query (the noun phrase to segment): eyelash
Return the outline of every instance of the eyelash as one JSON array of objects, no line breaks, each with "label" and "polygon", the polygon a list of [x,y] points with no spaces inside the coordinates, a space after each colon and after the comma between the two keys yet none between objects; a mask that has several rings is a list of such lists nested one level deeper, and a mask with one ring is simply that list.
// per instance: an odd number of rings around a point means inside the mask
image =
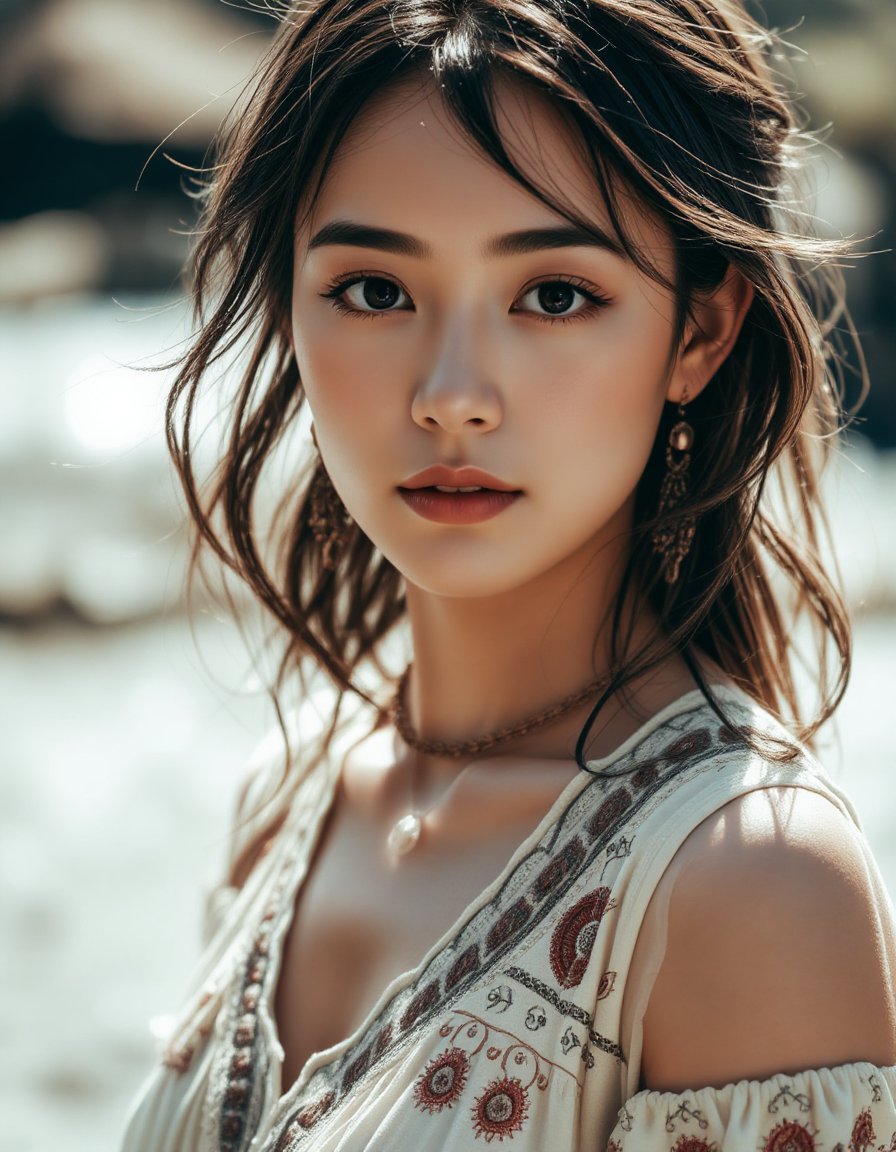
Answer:
[{"label": "eyelash", "polygon": [[[528,313],[541,321],[551,324],[568,323],[582,319],[587,319],[612,302],[593,287],[575,277],[563,276],[554,276],[539,281],[527,287],[521,295],[525,295],[544,284],[565,284],[575,289],[588,301],[588,305],[569,315],[556,315]],[[365,311],[353,307],[340,298],[349,288],[368,279],[380,279],[401,288],[392,278],[374,272],[362,271],[335,279],[329,283],[326,290],[319,295],[323,298],[330,299],[335,310],[346,315],[367,319],[376,319],[397,311],[407,311],[407,309],[389,309]]]}]

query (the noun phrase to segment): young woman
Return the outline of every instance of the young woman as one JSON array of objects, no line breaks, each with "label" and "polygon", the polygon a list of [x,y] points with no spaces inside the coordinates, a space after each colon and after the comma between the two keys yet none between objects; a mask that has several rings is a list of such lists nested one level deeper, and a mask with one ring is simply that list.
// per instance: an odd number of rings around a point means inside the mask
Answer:
[{"label": "young woman", "polygon": [[[470,1149],[497,1141],[528,1152],[896,1149],[896,940],[892,906],[849,801],[810,753],[813,734],[838,703],[849,673],[849,629],[844,608],[818,557],[818,474],[840,420],[830,326],[813,307],[813,275],[836,250],[808,236],[793,182],[803,144],[766,60],[771,43],[731,0],[323,0],[287,10],[258,84],[224,144],[213,175],[195,267],[201,331],[183,363],[170,405],[172,447],[200,533],[273,615],[285,644],[279,690],[321,669],[336,688],[316,725],[307,706],[256,759],[236,820],[231,874],[222,886],[191,1000],[128,1122],[125,1152]],[[244,347],[246,370],[230,406],[228,447],[207,490],[192,469],[196,396],[221,356]],[[807,721],[793,682],[794,624],[815,626],[820,705]],[[263,522],[261,492],[282,486],[279,529]]]}]

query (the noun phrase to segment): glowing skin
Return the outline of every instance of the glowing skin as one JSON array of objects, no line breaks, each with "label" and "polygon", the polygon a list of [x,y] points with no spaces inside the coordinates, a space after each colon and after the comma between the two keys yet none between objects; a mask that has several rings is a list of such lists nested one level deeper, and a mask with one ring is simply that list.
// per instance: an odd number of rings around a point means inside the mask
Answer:
[{"label": "glowing skin", "polygon": [[[363,109],[337,154],[311,219],[297,237],[293,305],[294,346],[322,454],[335,485],[354,519],[405,577],[415,650],[414,710],[429,734],[461,737],[516,718],[578,687],[591,677],[593,647],[628,545],[634,493],[652,446],[665,400],[697,395],[727,353],[749,298],[742,286],[708,309],[707,337],[690,331],[670,368],[675,305],[671,295],[615,250],[581,244],[505,254],[490,252],[499,237],[526,230],[568,227],[568,223],[491,164],[450,123],[433,89],[416,81],[386,93]],[[520,164],[610,234],[610,227],[574,139],[550,104],[513,85],[500,87],[502,133]],[[481,468],[522,494],[488,517],[423,518],[399,489],[409,478],[432,464]],[[344,221],[411,234],[422,255],[356,243],[326,243],[322,230]],[[670,238],[659,224],[633,205],[629,214],[635,236],[669,275],[674,267]]]},{"label": "glowing skin", "polygon": [[[523,230],[566,227],[568,223],[501,173],[452,128],[431,89],[408,83],[367,105],[338,151],[312,217],[297,236],[292,324],[295,350],[324,462],[351,515],[404,576],[415,663],[408,704],[413,722],[428,736],[461,740],[516,721],[580,687],[605,665],[603,617],[612,604],[629,539],[633,494],[653,442],[665,399],[698,394],[727,353],[750,295],[736,278],[699,311],[700,330],[690,330],[670,367],[674,301],[625,259],[608,249],[578,246],[496,255],[487,251],[494,238]],[[354,749],[343,766],[337,805],[287,939],[275,1011],[285,1058],[283,1084],[291,1083],[309,1055],[352,1033],[396,974],[411,968],[492,879],[578,771],[572,752],[586,709],[468,766],[408,752],[387,727]],[[562,122],[549,106],[507,86],[500,90],[504,139],[527,171],[606,228],[590,179]],[[656,674],[635,683],[632,702],[650,714],[694,686],[678,661],[668,661]],[[587,752],[594,757],[611,751],[645,719],[624,702],[610,701],[601,716]],[[323,243],[338,221],[410,234],[423,255],[354,243]],[[390,828],[408,811],[411,781],[416,802],[429,812],[420,846],[397,862],[383,851]],[[431,469],[479,469],[519,496],[435,496],[429,484],[470,487],[477,474]],[[659,225],[632,208],[632,232],[670,272],[669,239]],[[401,487],[420,482],[429,494],[410,496]],[[550,309],[576,315],[552,323]],[[636,620],[638,641],[651,621]],[[572,281],[582,294],[555,284]]]},{"label": "glowing skin", "polygon": [[[325,464],[350,513],[405,577],[415,665],[408,710],[428,736],[459,740],[517,720],[583,684],[606,661],[605,615],[613,604],[630,537],[633,500],[666,400],[695,397],[712,379],[736,338],[752,294],[736,273],[697,304],[679,346],[673,347],[674,301],[613,247],[575,246],[507,253],[506,234],[565,226],[565,221],[501,173],[452,128],[431,89],[407,84],[367,106],[339,150],[311,219],[296,238],[293,320],[294,347]],[[794,821],[794,787],[741,796],[702,822],[686,860],[687,882],[670,903],[667,953],[643,1023],[646,1086],[674,1091],[859,1060],[892,1064],[892,1004],[878,958],[868,961],[868,998],[839,1013],[828,1011],[829,989],[855,985],[855,940],[879,938],[880,918],[861,886],[840,881],[865,874],[854,844],[840,849],[844,822],[823,796]],[[464,767],[408,752],[387,726],[353,748],[341,767],[339,790],[287,936],[274,1010],[285,1055],[282,1084],[291,1084],[309,1056],[353,1033],[397,974],[411,970],[495,877],[578,770],[571,755],[583,713]],[[606,230],[599,198],[563,121],[544,101],[506,84],[501,90],[501,134],[524,170]],[[649,716],[693,686],[679,660],[631,684],[631,698],[609,702],[587,754],[607,755]],[[629,199],[625,216],[636,241],[670,276],[673,252],[664,228]],[[413,800],[427,812],[419,848],[395,861],[384,852],[387,834]],[[833,917],[850,947],[814,982],[805,974],[833,954],[824,927]],[[429,486],[473,487],[488,472],[504,495],[433,493]],[[397,245],[346,232],[346,222],[411,236]],[[652,621],[632,619],[636,647]],[[710,683],[726,679],[703,659]],[[797,941],[795,961],[779,943]]]}]

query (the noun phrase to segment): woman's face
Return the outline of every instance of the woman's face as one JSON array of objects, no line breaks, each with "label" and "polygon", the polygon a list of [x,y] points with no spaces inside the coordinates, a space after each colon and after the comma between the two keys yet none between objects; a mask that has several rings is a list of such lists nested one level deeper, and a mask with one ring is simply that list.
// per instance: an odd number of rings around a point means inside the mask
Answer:
[{"label": "woman's face", "polygon": [[[621,253],[575,139],[548,101],[512,84],[499,85],[502,134],[514,159],[544,187],[571,203],[609,237],[606,247],[550,232],[570,226],[482,156],[452,125],[431,84],[405,83],[364,108],[336,154],[310,220],[297,236],[292,311],[293,345],[323,458],[337,491],[361,528],[412,585],[443,596],[486,596],[508,591],[563,565],[577,578],[599,550],[622,551],[630,529],[634,493],[653,444],[664,401],[681,395],[681,373],[669,368],[675,300]],[[625,220],[635,240],[669,276],[674,266],[670,237],[648,214],[629,204]],[[496,487],[503,492],[439,492],[435,487]],[[440,475],[420,475],[435,465],[449,469]]]}]

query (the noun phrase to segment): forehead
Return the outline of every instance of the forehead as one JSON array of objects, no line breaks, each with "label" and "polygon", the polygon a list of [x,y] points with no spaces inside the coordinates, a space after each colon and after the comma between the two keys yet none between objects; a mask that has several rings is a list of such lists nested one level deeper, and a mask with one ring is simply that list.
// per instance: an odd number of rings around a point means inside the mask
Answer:
[{"label": "forehead", "polygon": [[[337,149],[301,234],[306,238],[323,223],[334,218],[364,221],[433,239],[435,249],[478,244],[484,237],[519,228],[562,223],[565,218],[531,193],[487,156],[452,119],[431,76],[410,76],[371,99],[358,114]],[[566,116],[545,96],[529,86],[500,76],[495,82],[496,125],[511,161],[546,194],[550,203],[563,204],[607,233],[614,230],[583,141]],[[622,188],[617,188],[620,213],[629,238],[654,250],[669,246],[664,228]]]}]

